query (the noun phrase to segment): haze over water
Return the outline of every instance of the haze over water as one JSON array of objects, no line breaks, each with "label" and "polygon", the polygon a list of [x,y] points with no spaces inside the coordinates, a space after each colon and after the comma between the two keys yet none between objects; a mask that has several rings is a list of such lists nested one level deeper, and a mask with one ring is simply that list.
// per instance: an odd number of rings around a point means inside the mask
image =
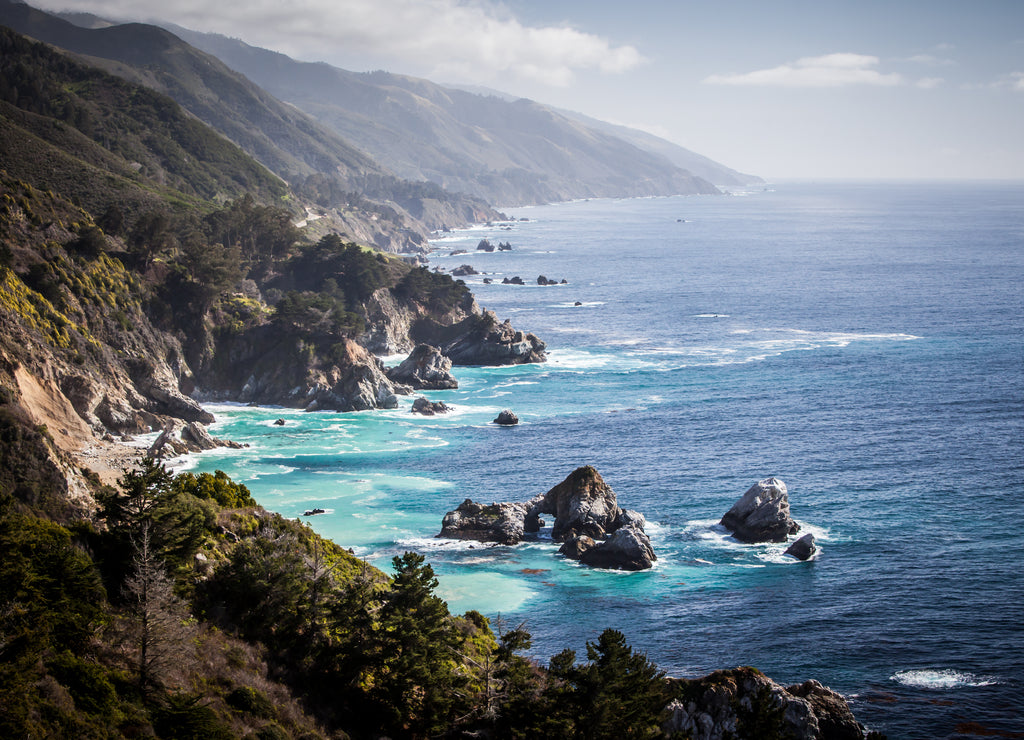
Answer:
[{"label": "haze over water", "polygon": [[[547,364],[504,368],[456,368],[459,390],[424,394],[456,407],[451,415],[428,418],[409,413],[412,396],[398,410],[343,414],[217,406],[215,435],[251,444],[250,449],[205,453],[189,462],[200,470],[222,469],[248,485],[261,504],[292,518],[318,506],[328,513],[308,519],[315,529],[389,571],[391,556],[415,548],[432,562],[453,612],[476,609],[514,624],[526,619],[540,660],[615,627],[672,675],[694,675],[734,665],[754,665],[784,684],[815,678],[851,697],[858,720],[895,738],[953,737],[959,723],[976,722],[999,732],[1023,731],[1024,580],[1020,573],[1024,413],[1024,186],[1012,184],[889,184],[781,185],[733,196],[580,202],[510,211],[523,221],[451,234],[436,243],[431,263],[450,269],[466,263],[485,273],[465,279],[482,305],[545,339],[551,352]],[[544,538],[512,548],[433,539],[444,513],[468,497],[482,502],[529,499],[583,464],[593,464],[617,493],[620,506],[644,512],[659,560],[651,572],[623,573],[591,570],[557,556],[557,545]],[[805,564],[783,556],[784,545],[741,545],[714,524],[752,483],[771,474],[787,482],[793,516],[818,539],[820,554]],[[521,426],[500,429],[489,422],[506,406],[521,416]],[[511,252],[476,252],[482,237],[513,244]],[[537,287],[538,274],[569,284]],[[500,285],[517,274],[527,286]]]}]

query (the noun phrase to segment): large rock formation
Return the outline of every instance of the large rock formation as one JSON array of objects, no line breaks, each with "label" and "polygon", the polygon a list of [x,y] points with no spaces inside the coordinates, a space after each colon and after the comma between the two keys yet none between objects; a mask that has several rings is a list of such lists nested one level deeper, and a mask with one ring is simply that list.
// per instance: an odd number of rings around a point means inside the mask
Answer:
[{"label": "large rock formation", "polygon": [[437,348],[426,344],[419,344],[401,364],[387,371],[388,378],[394,382],[410,386],[416,390],[426,389],[437,390],[458,388],[458,382],[451,373],[452,361]]},{"label": "large rock formation", "polygon": [[778,478],[770,477],[760,481],[747,490],[743,495],[723,517],[720,524],[732,532],[735,538],[747,543],[770,542],[784,542],[788,537],[799,530],[799,526],[791,517],[786,485]]},{"label": "large rock formation", "polygon": [[815,681],[784,688],[755,669],[747,667],[715,672],[703,678],[674,681],[679,697],[665,708],[669,716],[661,728],[666,736],[680,736],[696,740],[724,740],[731,738],[787,737],[796,740],[861,740],[864,736],[864,729],[855,719],[845,699],[837,693]]},{"label": "large rock formation", "polygon": [[565,543],[559,553],[594,567],[625,570],[639,570],[651,567],[656,557],[648,537],[643,530],[645,519],[640,513],[618,508],[614,491],[604,482],[597,470],[589,465],[574,470],[563,482],[526,503],[494,503],[486,507],[467,498],[457,509],[446,514],[439,537],[517,544],[526,534],[538,532],[543,524],[542,515],[554,515],[552,539]]},{"label": "large rock formation", "polygon": [[545,493],[534,498],[527,505],[530,518],[534,520],[543,514],[553,515],[555,519],[552,531],[552,539],[562,542],[581,534],[597,539],[603,539],[614,530],[621,511],[617,505],[615,492],[604,481],[596,469],[591,466],[584,466],[575,470],[563,481]]},{"label": "large rock formation", "polygon": [[516,330],[509,321],[499,322],[493,311],[486,310],[479,314],[474,314],[451,326],[440,326],[428,320],[420,321],[413,327],[412,334],[416,340],[438,346],[443,354],[450,358],[455,365],[490,366],[544,362],[546,344],[533,334]]},{"label": "large rock formation", "polygon": [[519,503],[493,503],[487,506],[476,503],[467,498],[456,510],[447,513],[443,519],[442,530],[437,536],[454,539],[466,539],[510,545],[518,544],[524,536],[524,521],[526,514],[526,505]]}]

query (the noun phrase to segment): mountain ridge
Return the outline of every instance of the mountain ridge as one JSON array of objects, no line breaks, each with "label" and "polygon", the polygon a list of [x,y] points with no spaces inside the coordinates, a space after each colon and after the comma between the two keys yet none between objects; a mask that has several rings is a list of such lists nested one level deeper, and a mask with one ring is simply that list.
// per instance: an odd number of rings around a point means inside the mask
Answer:
[{"label": "mountain ridge", "polygon": [[660,155],[564,116],[555,109],[527,99],[507,100],[498,96],[485,96],[418,78],[378,71],[365,73],[350,72],[322,62],[304,62],[224,36],[199,32],[167,24],[190,43],[215,56],[283,100],[305,110],[399,174],[410,179],[425,178],[450,190],[470,193],[502,206],[545,203],[583,198],[718,193],[713,184],[682,169]]}]

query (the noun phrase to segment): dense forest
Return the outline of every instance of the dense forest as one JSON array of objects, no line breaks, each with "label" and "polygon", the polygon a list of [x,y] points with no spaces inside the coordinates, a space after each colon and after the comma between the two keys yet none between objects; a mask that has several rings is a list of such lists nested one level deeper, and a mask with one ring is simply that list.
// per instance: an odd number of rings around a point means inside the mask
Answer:
[{"label": "dense forest", "polygon": [[622,634],[610,629],[588,648],[585,662],[578,664],[571,650],[554,657],[547,670],[518,654],[531,645],[524,626],[492,625],[477,611],[454,617],[434,591],[438,580],[419,554],[396,557],[390,578],[303,526],[257,507],[248,490],[220,474],[172,475],[156,462],[143,461],[137,470],[126,471],[119,487],[99,490],[96,517],[62,524],[35,516],[7,492],[0,501],[0,694],[0,735],[7,737],[131,737],[155,735],[162,738],[395,737],[459,736],[485,729],[492,737],[657,737],[659,713],[672,693],[656,666],[625,644]]}]

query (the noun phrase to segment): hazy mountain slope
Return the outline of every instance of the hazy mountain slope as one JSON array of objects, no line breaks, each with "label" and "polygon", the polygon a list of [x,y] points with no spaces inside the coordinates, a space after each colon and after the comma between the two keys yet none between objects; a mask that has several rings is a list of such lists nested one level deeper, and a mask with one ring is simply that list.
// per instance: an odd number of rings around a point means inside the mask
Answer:
[{"label": "hazy mountain slope", "polygon": [[283,182],[233,144],[185,112],[170,98],[80,63],[0,27],[0,124],[3,128],[0,165],[11,174],[45,189],[55,190],[97,209],[116,197],[126,212],[157,203],[167,204],[190,199],[229,199],[248,193],[269,203],[280,200],[288,190]]},{"label": "hazy mountain slope", "polygon": [[683,147],[652,134],[630,127],[608,123],[579,113],[561,110],[564,115],[589,127],[618,137],[641,149],[661,156],[697,176],[721,186],[739,186],[765,182],[760,177],[739,172]]},{"label": "hazy mountain slope", "polygon": [[127,24],[95,29],[84,28],[26,5],[0,0],[0,22],[22,33],[73,52],[91,57],[94,64],[168,94],[200,119],[223,133],[275,172],[286,178],[318,172],[331,172],[346,182],[354,181],[367,172],[380,173],[384,170],[371,159],[299,112],[275,99],[245,78],[208,55],[193,49],[165,29],[142,24]]},{"label": "hazy mountain slope", "polygon": [[430,230],[502,217],[480,200],[444,192],[441,188],[403,181],[305,113],[280,101],[215,58],[192,47],[164,29],[142,23],[85,28],[22,4],[0,0],[0,22],[35,38],[79,54],[91,64],[169,95],[196,117],[216,129],[292,185],[294,192],[326,211],[323,226],[341,231],[353,239],[397,252],[422,248]]},{"label": "hazy mountain slope", "polygon": [[570,119],[551,109],[528,100],[510,101],[440,86],[428,81],[381,72],[357,74],[319,63],[306,63],[232,39],[175,28],[177,33],[194,45],[213,54],[275,95],[309,112],[403,177],[428,179],[450,190],[465,191],[502,205],[545,202],[584,197],[616,197],[717,192],[711,184],[679,168],[662,157]]}]

